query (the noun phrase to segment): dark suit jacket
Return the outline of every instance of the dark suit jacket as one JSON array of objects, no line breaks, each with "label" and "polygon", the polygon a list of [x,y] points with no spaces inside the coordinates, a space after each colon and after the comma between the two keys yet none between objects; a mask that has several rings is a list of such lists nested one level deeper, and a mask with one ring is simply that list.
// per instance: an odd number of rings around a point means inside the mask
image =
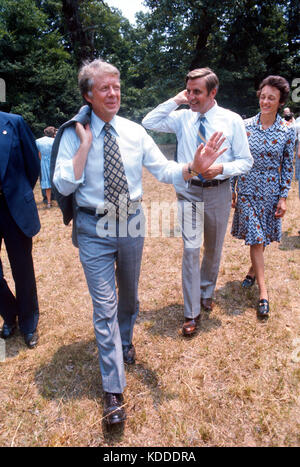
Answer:
[{"label": "dark suit jacket", "polygon": [[37,209],[34,197],[33,190],[40,172],[40,161],[38,156],[38,152],[32,132],[21,116],[8,113],[0,112],[0,183],[9,211],[15,222],[27,237],[33,237],[40,229],[40,223]]},{"label": "dark suit jacket", "polygon": [[73,218],[73,227],[74,227],[75,205],[75,196],[72,194],[65,196],[60,193],[59,192],[53,183],[53,178],[60,141],[65,128],[72,126],[79,122],[83,125],[90,123],[91,113],[91,108],[87,105],[83,105],[80,109],[78,113],[70,120],[64,123],[59,129],[55,138],[52,148],[50,168],[50,178],[52,182],[52,192],[54,196],[58,203],[63,215],[63,221],[65,225],[68,225]]}]

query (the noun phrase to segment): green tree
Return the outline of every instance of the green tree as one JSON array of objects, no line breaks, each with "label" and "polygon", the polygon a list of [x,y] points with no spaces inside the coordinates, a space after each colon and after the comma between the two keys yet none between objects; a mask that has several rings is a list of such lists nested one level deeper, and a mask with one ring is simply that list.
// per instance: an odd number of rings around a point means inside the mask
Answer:
[{"label": "green tree", "polygon": [[[145,0],[146,5],[152,10],[145,22],[145,29],[151,28],[151,35],[157,34],[165,38],[165,49],[174,81],[179,82],[179,76],[176,72],[176,63],[179,59],[186,70],[209,65],[219,76],[221,84],[218,99],[222,104],[242,113],[251,114],[257,110],[255,90],[262,78],[269,74],[282,74],[291,82],[299,73],[299,2],[292,0],[283,1],[263,0],[225,0],[221,3],[210,0]],[[156,69],[157,76],[163,81],[163,75]]]},{"label": "green tree", "polygon": [[78,106],[81,100],[78,94],[76,82],[76,73],[70,61],[70,56],[64,49],[61,36],[55,31],[49,31],[46,15],[38,8],[33,0],[0,0],[0,76],[6,81],[7,100],[12,112],[21,114],[31,126],[36,135],[40,135],[44,126],[51,125],[59,126]]}]

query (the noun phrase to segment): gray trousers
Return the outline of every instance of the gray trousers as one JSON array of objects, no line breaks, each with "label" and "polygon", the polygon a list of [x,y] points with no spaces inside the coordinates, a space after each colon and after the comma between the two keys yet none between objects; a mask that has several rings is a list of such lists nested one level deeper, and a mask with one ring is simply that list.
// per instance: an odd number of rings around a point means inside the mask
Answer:
[{"label": "gray trousers", "polygon": [[120,237],[119,235],[107,238],[100,236],[97,227],[98,218],[78,210],[76,222],[80,259],[83,267],[93,304],[93,317],[94,327],[98,349],[100,370],[102,377],[102,384],[104,392],[122,393],[126,384],[124,368],[122,346],[131,344],[134,325],[139,311],[138,286],[142,256],[144,237]]},{"label": "gray trousers", "polygon": [[200,298],[212,298],[214,293],[218,275],[224,239],[227,227],[231,204],[231,193],[229,180],[217,186],[204,188],[189,184],[189,188],[184,192],[178,195],[178,206],[179,212],[184,211],[184,206],[187,202],[198,203],[204,212],[203,239],[203,258],[200,268],[200,246],[194,247],[190,239],[191,226],[185,216],[178,216],[186,222],[181,221],[181,227],[184,246],[182,265],[182,283],[184,299],[184,316],[187,318],[196,318],[200,313],[201,308],[200,303]]}]

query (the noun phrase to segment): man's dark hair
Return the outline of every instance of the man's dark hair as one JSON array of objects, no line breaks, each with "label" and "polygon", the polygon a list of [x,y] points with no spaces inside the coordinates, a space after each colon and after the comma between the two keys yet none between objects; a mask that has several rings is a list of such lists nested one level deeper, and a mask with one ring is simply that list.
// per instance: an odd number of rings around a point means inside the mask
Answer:
[{"label": "man's dark hair", "polygon": [[205,78],[207,92],[209,95],[211,91],[216,88],[218,90],[219,85],[219,81],[217,76],[216,75],[210,68],[206,67],[207,68],[201,68],[195,69],[189,72],[186,76],[185,81],[187,85],[188,80],[193,80],[199,78]]}]

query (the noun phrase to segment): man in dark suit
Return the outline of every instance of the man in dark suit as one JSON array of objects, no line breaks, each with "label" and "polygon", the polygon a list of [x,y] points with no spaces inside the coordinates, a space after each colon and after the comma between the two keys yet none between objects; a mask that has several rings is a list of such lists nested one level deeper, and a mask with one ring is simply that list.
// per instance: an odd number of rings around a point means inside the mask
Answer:
[{"label": "man in dark suit", "polygon": [[5,244],[15,284],[16,293],[14,297],[4,278],[2,265],[0,257],[0,314],[4,320],[0,336],[4,339],[11,337],[14,333],[18,324],[27,346],[32,349],[37,345],[38,339],[37,328],[39,313],[36,284],[32,256],[32,237],[37,234],[40,229],[40,222],[33,193],[33,189],[38,178],[40,170],[40,163],[34,138],[28,126],[21,116],[0,112],[0,250],[3,238]]}]

